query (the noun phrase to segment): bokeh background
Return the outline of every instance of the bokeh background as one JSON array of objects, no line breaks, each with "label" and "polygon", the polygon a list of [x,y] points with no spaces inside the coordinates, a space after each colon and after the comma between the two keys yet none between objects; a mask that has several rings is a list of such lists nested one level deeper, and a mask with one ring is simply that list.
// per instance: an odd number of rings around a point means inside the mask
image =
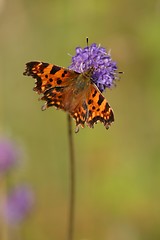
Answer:
[{"label": "bokeh background", "polygon": [[23,76],[25,63],[32,60],[40,60],[66,67],[70,65],[71,58],[68,54],[74,55],[76,46],[85,47],[87,35],[89,39],[89,43],[96,42],[111,51],[113,60],[117,61],[120,71],[124,71],[122,78],[117,83],[117,87],[106,91],[105,95],[114,110],[115,116],[115,122],[107,132],[101,123],[95,126],[94,130],[87,127],[74,136],[76,160],[76,206],[75,239],[100,240],[160,240],[160,66],[160,0],[154,0],[123,0],[119,1],[93,0],[84,1],[66,0],[0,0],[0,135],[5,134],[11,137],[25,149],[23,169],[12,174],[12,181],[17,182],[25,180],[33,187],[36,200],[34,208],[29,217],[19,228],[24,240],[35,240],[66,239],[69,192],[69,157],[67,127],[67,115],[63,112],[51,108],[43,112],[39,109],[43,103],[38,101],[38,95],[32,91],[34,80]]}]

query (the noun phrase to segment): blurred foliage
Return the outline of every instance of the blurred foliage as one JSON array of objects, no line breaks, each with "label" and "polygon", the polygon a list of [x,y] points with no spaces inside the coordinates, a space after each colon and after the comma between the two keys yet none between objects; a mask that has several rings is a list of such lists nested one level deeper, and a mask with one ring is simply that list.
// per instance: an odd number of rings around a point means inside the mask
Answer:
[{"label": "blurred foliage", "polygon": [[32,90],[34,83],[33,79],[22,76],[24,69],[25,63],[32,60],[39,60],[67,67],[70,63],[69,52],[72,56],[76,46],[86,46],[85,37],[89,36],[89,42],[101,43],[105,47],[112,50],[112,58],[118,62],[119,70],[125,72],[121,80],[117,83],[117,87],[110,91],[106,91],[105,95],[115,112],[115,122],[107,132],[101,124],[96,125],[94,130],[87,127],[74,136],[76,152],[76,162],[77,178],[75,239],[140,240],[155,240],[160,239],[160,150],[160,80],[159,62],[160,56],[160,0],[142,0],[100,1],[92,0],[87,1],[61,0],[34,1],[28,0],[0,0],[0,89],[0,132],[8,132],[22,141],[28,151],[29,165],[25,172],[25,178],[33,185],[38,199],[36,209],[32,218],[23,225],[24,240],[33,239],[43,240],[48,239],[65,239],[67,229],[68,199],[68,186],[69,168],[66,114],[52,108],[44,112],[39,109],[43,103],[37,101],[38,97]]}]

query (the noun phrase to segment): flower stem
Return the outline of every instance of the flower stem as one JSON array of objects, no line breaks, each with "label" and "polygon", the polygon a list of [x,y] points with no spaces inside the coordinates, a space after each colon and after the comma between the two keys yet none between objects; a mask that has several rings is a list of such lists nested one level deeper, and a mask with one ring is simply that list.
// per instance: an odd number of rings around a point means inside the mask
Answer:
[{"label": "flower stem", "polygon": [[[8,225],[4,216],[1,216],[0,222],[1,228],[0,235],[0,239],[7,240],[9,240],[9,230]],[[2,176],[0,176],[0,198],[2,203],[5,204],[7,200],[7,182],[5,176],[3,179]]]},{"label": "flower stem", "polygon": [[68,114],[68,129],[69,145],[70,163],[70,173],[69,182],[70,180],[69,186],[70,190],[69,191],[69,211],[68,228],[68,240],[73,240],[74,228],[75,209],[75,163],[74,150],[73,139],[72,124],[72,120],[70,116]]}]

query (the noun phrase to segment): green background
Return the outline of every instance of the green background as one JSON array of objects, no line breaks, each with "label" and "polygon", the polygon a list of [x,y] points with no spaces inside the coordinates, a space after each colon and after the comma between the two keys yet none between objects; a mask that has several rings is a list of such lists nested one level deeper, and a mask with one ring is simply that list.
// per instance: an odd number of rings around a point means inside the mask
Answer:
[{"label": "green background", "polygon": [[62,0],[51,1],[35,0],[0,0],[0,134],[7,134],[20,143],[25,150],[24,162],[21,170],[15,171],[12,176],[14,182],[26,181],[33,187],[36,198],[35,207],[31,215],[21,226],[22,240],[66,239],[69,191],[69,157],[67,127],[67,115],[62,111],[56,111],[53,107],[43,112],[40,109],[44,102],[38,102],[38,95],[32,91],[34,80],[23,76],[25,63],[32,60],[38,60],[66,67],[70,65],[71,58],[68,54],[74,55],[76,46],[86,47],[86,36],[88,36],[90,44],[94,42],[101,45],[111,52],[113,60],[117,61],[120,70],[125,72],[117,83],[117,87],[104,93],[115,113],[115,122],[107,132],[101,123],[95,126],[94,130],[89,128],[81,129],[79,133],[74,135],[74,139],[76,159],[76,204],[75,239],[90,240],[160,240],[160,84],[160,0],[148,0],[134,1],[128,0],[114,1],[110,0],[78,1],[72,0],[68,1]]}]

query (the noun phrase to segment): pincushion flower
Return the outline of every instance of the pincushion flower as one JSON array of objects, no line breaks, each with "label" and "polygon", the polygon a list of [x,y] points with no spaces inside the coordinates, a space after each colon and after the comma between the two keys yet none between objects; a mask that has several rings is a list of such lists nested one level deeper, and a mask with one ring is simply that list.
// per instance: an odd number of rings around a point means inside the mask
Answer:
[{"label": "pincushion flower", "polygon": [[106,49],[94,43],[84,48],[78,47],[76,49],[76,55],[72,57],[72,62],[70,66],[69,67],[70,70],[73,70],[79,73],[82,73],[86,71],[91,68],[93,68],[93,73],[91,77],[93,81],[102,93],[105,89],[106,88],[111,88],[114,84],[117,77],[117,64],[111,58],[111,57],[110,53],[106,51]]},{"label": "pincushion flower", "polygon": [[4,173],[6,172],[14,166],[16,165],[17,161],[19,158],[19,153],[18,149],[12,141],[6,138],[2,138],[1,136],[0,141],[0,173]]},{"label": "pincushion flower", "polygon": [[31,210],[33,206],[34,200],[33,194],[31,190],[28,186],[21,186],[17,187],[10,192],[8,197],[6,201],[3,205],[3,207],[1,204],[1,210],[4,216],[8,223],[12,224],[16,224],[23,220]]}]

